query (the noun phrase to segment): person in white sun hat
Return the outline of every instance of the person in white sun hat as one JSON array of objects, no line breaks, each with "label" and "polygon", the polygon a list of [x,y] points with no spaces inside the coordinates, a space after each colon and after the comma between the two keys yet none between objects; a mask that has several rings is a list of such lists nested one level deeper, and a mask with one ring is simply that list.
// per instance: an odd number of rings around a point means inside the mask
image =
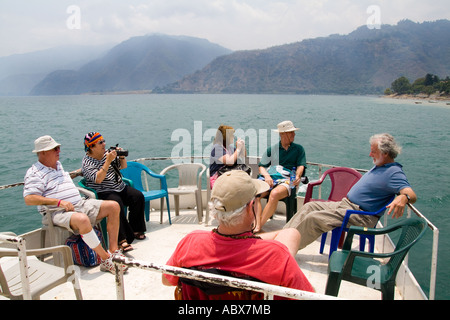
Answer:
[{"label": "person in white sun hat", "polygon": [[259,231],[267,221],[275,212],[279,200],[289,197],[293,189],[290,187],[290,173],[295,167],[295,179],[292,185],[296,187],[301,183],[301,178],[304,174],[306,167],[306,155],[303,146],[294,143],[295,133],[300,129],[295,127],[292,121],[287,120],[279,123],[274,131],[279,133],[280,139],[278,143],[268,148],[260,160],[259,167],[260,178],[269,184],[270,188],[270,192],[262,193],[262,197],[268,196],[268,201],[260,216],[257,217],[257,224],[255,232]]},{"label": "person in white sun hat", "polygon": [[32,152],[37,154],[38,161],[29,168],[25,176],[23,194],[26,205],[38,206],[38,210],[43,216],[43,223],[46,224],[46,215],[50,214],[54,224],[67,229],[71,232],[81,234],[83,241],[103,259],[100,265],[100,270],[115,273],[114,263],[112,261],[112,254],[104,250],[92,226],[107,216],[107,227],[109,238],[109,248],[112,253],[118,252],[117,236],[118,238],[120,206],[114,201],[105,201],[93,199],[82,199],[68,172],[64,170],[59,160],[61,144],[57,143],[51,136],[46,135],[35,140],[35,147]]}]

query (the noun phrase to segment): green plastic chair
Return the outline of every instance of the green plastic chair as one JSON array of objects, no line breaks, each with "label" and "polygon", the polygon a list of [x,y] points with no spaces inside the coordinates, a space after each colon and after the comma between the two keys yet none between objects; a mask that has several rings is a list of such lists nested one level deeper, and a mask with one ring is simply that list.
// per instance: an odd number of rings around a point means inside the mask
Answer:
[{"label": "green plastic chair", "polygon": [[[377,229],[351,226],[344,244],[342,251],[334,251],[329,261],[328,270],[329,275],[326,286],[325,295],[338,296],[341,281],[345,280],[381,291],[383,300],[394,300],[395,281],[398,270],[403,260],[411,247],[418,242],[425,232],[427,224],[424,219],[417,219],[410,218],[401,221],[385,228]],[[351,250],[352,241],[355,234],[372,235],[381,235],[391,233],[399,229],[401,233],[396,244],[394,251],[390,253],[374,253],[357,251]],[[384,262],[375,259],[384,259]]]}]

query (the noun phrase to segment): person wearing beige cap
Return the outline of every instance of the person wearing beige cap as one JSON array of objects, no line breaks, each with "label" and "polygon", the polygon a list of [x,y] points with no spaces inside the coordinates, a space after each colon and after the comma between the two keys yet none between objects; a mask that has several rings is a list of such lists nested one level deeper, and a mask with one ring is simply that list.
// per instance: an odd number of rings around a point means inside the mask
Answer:
[{"label": "person wearing beige cap", "polygon": [[301,129],[295,127],[291,120],[278,123],[277,128],[274,132],[278,132],[280,136],[280,141],[275,145],[268,148],[260,160],[259,167],[260,178],[267,182],[271,188],[270,193],[266,193],[261,196],[265,197],[268,196],[268,201],[261,214],[257,219],[256,233],[258,232],[267,221],[275,212],[279,200],[283,199],[290,196],[292,190],[289,179],[290,172],[295,168],[295,179],[293,184],[296,188],[300,184],[301,178],[304,174],[306,167],[306,156],[304,148],[301,145],[294,143],[295,136],[295,132]]},{"label": "person wearing beige cap", "polygon": [[68,172],[64,170],[59,160],[60,156],[60,145],[49,135],[35,139],[35,147],[32,152],[37,154],[38,161],[29,168],[24,179],[24,189],[23,194],[26,205],[38,206],[38,210],[43,216],[44,225],[47,219],[45,215],[50,214],[54,224],[65,228],[72,232],[81,234],[83,241],[101,257],[102,261],[99,268],[103,271],[115,272],[111,254],[104,250],[92,226],[107,216],[107,227],[109,238],[109,250],[114,253],[118,248],[117,239],[119,227],[119,205],[114,201],[104,201],[93,199],[82,199]]},{"label": "person wearing beige cap", "polygon": [[[266,283],[313,292],[314,290],[308,280],[298,266],[294,257],[297,252],[300,236],[296,229],[287,229],[255,236],[252,230],[255,223],[255,216],[254,201],[257,196],[269,189],[268,184],[260,180],[253,179],[245,172],[238,170],[234,170],[221,175],[216,181],[212,190],[210,206],[212,213],[220,225],[212,231],[194,231],[181,240],[176,249],[166,264],[173,266],[186,268],[207,269],[213,268],[254,278]],[[171,275],[163,275],[163,284],[177,286],[179,278]]]}]

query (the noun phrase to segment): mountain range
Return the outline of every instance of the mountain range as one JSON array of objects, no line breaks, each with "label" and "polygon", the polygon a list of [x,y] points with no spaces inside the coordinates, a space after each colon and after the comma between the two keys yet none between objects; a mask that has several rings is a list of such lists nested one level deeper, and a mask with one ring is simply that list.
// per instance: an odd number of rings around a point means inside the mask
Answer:
[{"label": "mountain range", "polygon": [[364,25],[348,35],[332,35],[260,50],[232,51],[203,39],[183,36],[172,36],[156,34],[131,38],[117,45],[93,48],[71,48],[64,51],[52,50],[0,58],[0,95],[50,95],[144,91],[158,93],[245,93],[380,94],[397,78],[405,76],[412,81],[429,73],[444,78],[450,74],[450,20],[420,23],[404,20],[395,25],[382,25],[380,29],[369,29]]},{"label": "mountain range", "polygon": [[200,69],[215,58],[221,55],[228,54],[232,51],[203,39],[184,36],[171,36],[154,34],[150,35],[131,38],[110,49],[106,55],[85,65],[78,70],[60,70],[52,72],[32,89],[30,95],[51,95],[97,93],[107,93],[121,91],[134,91],[151,90],[156,87],[166,85]]},{"label": "mountain range", "polygon": [[63,46],[44,50],[21,54],[17,54],[0,58],[0,96],[19,96],[28,95],[35,85],[41,81],[51,72],[62,69],[77,69],[89,62],[104,55],[114,45],[108,44],[97,46]]},{"label": "mountain range", "polygon": [[450,75],[450,20],[442,20],[434,22],[415,23],[405,19],[394,26],[384,25],[379,29],[369,29],[364,25],[348,35],[333,35],[270,48],[264,50],[242,51],[218,58],[201,70],[161,89],[159,92],[170,93],[262,93],[323,94],[381,94],[397,78],[403,75],[412,81],[429,73],[438,75],[443,78]]}]

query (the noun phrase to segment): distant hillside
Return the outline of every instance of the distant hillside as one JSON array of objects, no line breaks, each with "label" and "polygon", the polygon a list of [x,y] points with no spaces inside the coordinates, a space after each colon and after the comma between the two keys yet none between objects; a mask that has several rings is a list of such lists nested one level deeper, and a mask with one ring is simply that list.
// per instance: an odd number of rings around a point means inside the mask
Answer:
[{"label": "distant hillside", "polygon": [[73,69],[77,69],[102,55],[114,45],[102,45],[100,46],[64,46],[33,52],[22,54],[17,54],[0,58],[0,95],[28,95],[31,89],[48,74],[56,70],[69,68]]},{"label": "distant hillside", "polygon": [[78,70],[59,70],[50,74],[32,89],[31,95],[49,95],[74,94],[122,91],[150,90],[158,86],[164,86],[177,80],[202,68],[217,57],[232,52],[227,49],[202,39],[181,36],[149,35],[148,36],[134,37],[112,48],[103,58],[90,62]]},{"label": "distant hillside", "polygon": [[158,92],[171,93],[315,93],[338,94],[365,94],[382,93],[397,78],[404,76],[412,80],[429,73],[444,77],[450,75],[450,21],[442,20],[434,22],[416,23],[406,20],[399,22],[397,26],[384,25],[379,29],[370,30],[364,25],[346,36],[332,35],[328,37],[305,40],[297,43],[274,47],[264,50],[242,51],[217,58],[203,69],[163,88]]}]

